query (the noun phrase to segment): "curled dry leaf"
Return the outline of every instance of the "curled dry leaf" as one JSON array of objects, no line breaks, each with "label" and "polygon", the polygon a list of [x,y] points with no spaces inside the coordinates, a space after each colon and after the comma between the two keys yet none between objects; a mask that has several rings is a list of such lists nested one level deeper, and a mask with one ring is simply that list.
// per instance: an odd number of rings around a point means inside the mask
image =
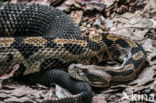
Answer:
[{"label": "curled dry leaf", "polygon": [[62,98],[67,97],[72,95],[69,91],[65,89],[58,85],[56,85],[56,87],[55,91],[58,98]]}]

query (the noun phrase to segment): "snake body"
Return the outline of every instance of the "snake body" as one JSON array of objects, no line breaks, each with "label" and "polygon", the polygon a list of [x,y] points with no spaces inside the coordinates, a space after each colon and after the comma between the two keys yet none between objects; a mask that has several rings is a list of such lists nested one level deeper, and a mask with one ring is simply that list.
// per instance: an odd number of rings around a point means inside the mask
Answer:
[{"label": "snake body", "polygon": [[[93,86],[101,87],[109,85],[111,81],[127,81],[132,80],[140,69],[145,60],[146,53],[141,46],[134,42],[122,36],[111,34],[99,34],[91,35],[85,38],[81,35],[81,31],[77,25],[63,12],[57,9],[52,7],[35,4],[22,4],[2,3],[1,1],[0,6],[0,77],[4,74],[9,73],[12,69],[15,64],[20,64],[20,68],[15,72],[14,76],[24,75],[28,75],[33,73],[37,73],[43,75],[38,77],[38,78],[42,80],[34,80],[42,83],[40,84],[45,84],[46,79],[45,78],[49,73],[41,73],[49,70],[53,68],[58,68],[67,71],[68,66],[73,63],[80,63],[84,65],[89,65],[93,64],[97,65],[101,65],[109,59],[106,59],[111,57],[123,62],[119,69],[106,68],[102,69],[97,68],[98,71],[102,70],[101,74],[88,72],[88,70],[80,69],[75,68],[75,65],[70,66],[69,73],[72,73],[71,76],[78,79],[89,82]],[[77,99],[76,103],[80,103],[78,97],[84,96],[89,98],[89,100],[84,100],[84,103],[90,102],[92,95],[91,89],[84,82],[80,82],[81,86],[75,85],[75,82],[70,82],[69,76],[64,72],[55,70],[51,72],[52,82],[59,83],[57,84],[63,85],[68,88],[65,83],[76,86],[71,86],[71,91],[76,89],[77,89],[74,93],[78,93],[77,91],[81,94],[73,98]],[[110,49],[116,47],[123,49],[127,49],[129,53],[125,59],[121,60],[113,57],[113,53],[109,53]],[[70,101],[68,97],[67,101],[64,99],[57,103],[67,103]],[[89,92],[82,92],[82,90],[89,90]],[[93,80],[87,79],[91,77],[95,79]],[[84,77],[84,74],[80,71],[86,72]],[[95,81],[99,81],[101,83],[95,83]],[[61,77],[60,74],[64,76],[64,78]],[[124,80],[119,78],[127,78]],[[61,81],[57,80],[60,79]],[[82,88],[78,89],[77,88]]]}]

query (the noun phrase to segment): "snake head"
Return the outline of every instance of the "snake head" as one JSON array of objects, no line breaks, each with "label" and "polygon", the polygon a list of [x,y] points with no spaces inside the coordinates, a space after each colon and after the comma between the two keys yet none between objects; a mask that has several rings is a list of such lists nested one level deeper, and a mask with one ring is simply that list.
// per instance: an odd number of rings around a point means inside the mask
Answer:
[{"label": "snake head", "polygon": [[[71,64],[68,69],[68,73],[69,73],[71,77],[75,78],[75,79],[87,82],[92,86],[97,87],[108,87],[110,84],[109,83],[111,79],[111,76],[107,74],[103,71],[101,67],[93,65],[89,65],[75,64]],[[99,70],[96,70],[97,69]]]},{"label": "snake head", "polygon": [[89,82],[89,81],[86,74],[87,73],[87,69],[83,68],[80,68],[84,65],[80,64],[71,64],[69,67],[68,71],[71,77],[72,77],[78,80]]}]

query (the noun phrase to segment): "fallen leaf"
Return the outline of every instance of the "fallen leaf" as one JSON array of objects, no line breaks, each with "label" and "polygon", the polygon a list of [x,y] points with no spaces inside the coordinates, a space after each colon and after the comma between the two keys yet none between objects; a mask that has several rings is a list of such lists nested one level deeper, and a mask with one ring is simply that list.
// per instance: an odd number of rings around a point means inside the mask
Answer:
[{"label": "fallen leaf", "polygon": [[76,11],[72,11],[71,14],[71,18],[73,18],[76,23],[79,24],[80,24],[81,21],[83,16],[83,11],[82,10],[78,10]]}]

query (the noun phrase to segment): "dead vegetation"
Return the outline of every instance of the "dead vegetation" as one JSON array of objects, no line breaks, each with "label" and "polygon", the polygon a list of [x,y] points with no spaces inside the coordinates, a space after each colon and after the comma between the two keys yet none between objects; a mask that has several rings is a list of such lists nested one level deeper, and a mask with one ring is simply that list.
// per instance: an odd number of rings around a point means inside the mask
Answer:
[{"label": "dead vegetation", "polygon": [[[156,74],[156,35],[156,0],[12,0],[9,2],[20,3],[37,3],[47,5],[52,5],[59,9],[64,11],[71,16],[80,27],[83,32],[84,37],[93,33],[112,32],[117,34],[126,36],[142,45],[147,53],[147,61],[149,64],[149,66],[145,68],[145,70],[140,74],[138,78],[130,83],[126,84],[120,84],[116,86],[112,86],[106,90],[102,90],[101,93],[96,93],[93,99],[93,103],[130,103],[132,100],[140,102],[140,98],[139,97],[143,95],[147,96],[148,101],[154,102],[153,100],[156,96],[156,78],[155,80]],[[54,89],[50,89],[42,86],[38,86],[34,88],[32,86],[31,88],[25,85],[21,85],[17,83],[13,83],[5,86],[0,92],[0,101],[5,101],[5,102],[14,100],[19,101],[32,101],[34,102],[56,97],[54,93]],[[141,103],[146,103],[144,99]],[[130,97],[135,96],[134,99]]]}]

